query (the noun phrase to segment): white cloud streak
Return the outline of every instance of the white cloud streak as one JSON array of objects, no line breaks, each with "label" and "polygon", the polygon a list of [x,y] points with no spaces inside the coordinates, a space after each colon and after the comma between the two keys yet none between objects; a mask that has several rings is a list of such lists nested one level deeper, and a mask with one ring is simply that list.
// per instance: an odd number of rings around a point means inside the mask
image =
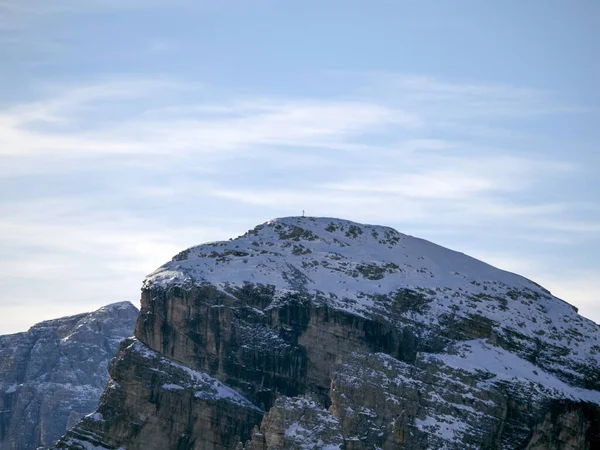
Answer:
[{"label": "white cloud streak", "polygon": [[[418,119],[404,112],[372,104],[355,102],[275,101],[260,99],[227,107],[208,104],[179,108],[180,112],[194,112],[182,118],[177,108],[167,107],[163,116],[160,109],[151,111],[137,111],[116,124],[105,116],[101,118],[106,124],[98,130],[73,130],[68,127],[81,122],[81,115],[99,112],[93,106],[109,101],[121,105],[155,95],[156,91],[186,90],[188,86],[156,80],[133,80],[104,83],[71,89],[47,100],[5,109],[0,112],[0,155],[41,155],[58,156],[62,155],[212,153],[237,150],[254,145],[281,145],[312,146],[317,139],[321,145],[334,144],[336,140],[371,130],[394,126],[411,128],[418,125]],[[222,111],[226,117],[196,117],[195,113],[217,112]]]}]

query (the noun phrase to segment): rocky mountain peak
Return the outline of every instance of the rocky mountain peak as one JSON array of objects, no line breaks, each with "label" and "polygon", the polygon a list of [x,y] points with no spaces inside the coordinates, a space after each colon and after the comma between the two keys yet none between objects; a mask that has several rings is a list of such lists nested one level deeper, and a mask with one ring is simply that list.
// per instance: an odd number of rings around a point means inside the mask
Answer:
[{"label": "rocky mountain peak", "polygon": [[[577,314],[576,309],[533,282],[470,257],[388,228],[329,218],[291,217],[271,220],[230,241],[208,243],[185,250],[143,280],[142,307],[136,326],[135,339],[125,343],[111,366],[112,385],[106,390],[95,420],[86,419],[60,443],[59,448],[83,449],[91,434],[99,448],[223,449],[270,450],[280,449],[511,448],[589,448],[590,442],[600,442],[600,327]],[[172,418],[173,408],[182,413]]]},{"label": "rocky mountain peak", "polygon": [[281,289],[302,289],[314,292],[319,291],[339,297],[354,298],[363,294],[386,293],[395,288],[415,285],[421,288],[461,288],[478,281],[487,279],[531,290],[541,295],[549,293],[525,278],[499,270],[473,258],[444,248],[424,240],[405,235],[389,227],[366,225],[340,219],[304,217],[289,217],[269,221],[232,240],[205,244],[185,250],[177,255],[169,262],[147,277],[144,287],[211,283],[220,285],[246,283],[273,285]]},{"label": "rocky mountain peak", "polygon": [[[480,325],[489,328],[488,334],[512,339],[518,336],[534,340],[542,338],[561,349],[562,359],[571,359],[572,364],[583,367],[594,361],[600,345],[597,325],[577,314],[576,308],[551,295],[549,291],[521,276],[500,270],[464,254],[447,249],[427,241],[402,234],[389,227],[366,225],[340,219],[304,217],[289,217],[269,221],[233,240],[205,244],[185,250],[146,278],[144,288],[198,285],[211,285],[228,295],[247,286],[261,286],[272,291],[276,305],[294,292],[310,295],[312,302],[368,318],[376,316],[392,323],[407,318],[432,330],[446,327],[449,320],[480,321]],[[399,302],[397,297],[409,297]]]},{"label": "rocky mountain peak", "polygon": [[103,307],[95,311],[41,322],[33,326],[26,332],[0,336],[0,449],[28,449],[50,445],[83,417],[94,410],[108,379],[108,364],[115,354],[121,340],[131,335],[138,312],[137,308],[129,302],[120,302]]}]

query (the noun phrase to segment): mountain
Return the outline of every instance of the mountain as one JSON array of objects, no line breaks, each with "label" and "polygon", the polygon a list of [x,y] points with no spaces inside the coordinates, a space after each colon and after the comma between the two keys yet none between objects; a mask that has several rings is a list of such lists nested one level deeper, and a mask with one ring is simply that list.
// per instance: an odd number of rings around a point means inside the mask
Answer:
[{"label": "mountain", "polygon": [[138,311],[129,301],[106,306],[96,311],[58,319],[45,321],[35,325],[26,332],[0,336],[0,450],[27,450],[50,446],[85,415],[94,411],[108,380],[108,364],[115,354],[122,339],[132,335]]},{"label": "mountain", "polygon": [[600,449],[600,326],[577,314],[577,310],[532,281],[439,246],[383,227],[327,218],[292,217],[269,221],[233,240],[205,244],[185,250],[146,278],[134,337],[124,341],[110,368],[111,379],[95,414],[86,417],[57,443],[56,449],[272,450],[279,449],[491,449]]}]

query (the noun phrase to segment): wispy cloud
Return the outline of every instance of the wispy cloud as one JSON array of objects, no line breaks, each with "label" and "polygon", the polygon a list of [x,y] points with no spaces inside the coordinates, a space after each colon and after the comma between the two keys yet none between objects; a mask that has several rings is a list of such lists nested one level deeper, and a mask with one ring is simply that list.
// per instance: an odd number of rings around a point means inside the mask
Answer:
[{"label": "wispy cloud", "polygon": [[[151,218],[123,212],[115,214],[87,212],[80,203],[85,199],[76,199],[70,202],[23,202],[24,212],[11,214],[11,219],[0,219],[0,262],[2,298],[0,305],[0,334],[25,329],[36,321],[93,309],[112,302],[126,300],[138,303],[140,279],[184,248],[198,242],[216,239],[226,239],[240,230],[225,227],[195,226],[188,225],[167,227]],[[26,321],[16,322],[13,313],[27,311]]]},{"label": "wispy cloud", "polygon": [[[578,169],[573,164],[547,159],[541,162],[530,154],[516,155],[513,149],[504,156],[502,149],[492,149],[460,132],[447,136],[429,116],[431,100],[463,102],[446,111],[446,119],[456,121],[455,112],[472,101],[519,104],[518,121],[528,105],[535,109],[541,92],[521,88],[451,83],[420,77],[387,79],[387,86],[397,85],[413,100],[394,103],[357,94],[355,99],[281,99],[273,98],[217,99],[208,97],[204,86],[166,80],[126,78],[49,90],[50,95],[34,102],[6,107],[0,111],[2,128],[0,154],[4,162],[0,177],[31,173],[49,173],[75,167],[111,167],[114,163],[143,168],[195,166],[214,176],[252,164],[263,164],[264,172],[305,168],[303,175],[291,176],[287,187],[275,189],[264,179],[249,189],[242,180],[226,187],[207,179],[213,196],[256,205],[277,205],[285,201],[314,205],[317,211],[362,202],[365,210],[379,209],[385,215],[383,203],[395,202],[406,211],[409,205],[415,217],[424,218],[426,209],[435,214],[448,209],[447,202],[452,201],[452,215],[470,220],[471,216],[496,220],[525,214],[538,216],[561,213],[568,208],[553,202],[516,200],[518,194],[537,188],[555,177],[567,176]],[[471,120],[471,124],[489,124],[491,118]],[[164,190],[165,186],[148,187],[149,191]]]},{"label": "wispy cloud", "polygon": [[[271,100],[260,98],[225,106],[202,102],[194,105],[157,107],[145,111],[148,96],[159,103],[165,92],[190,89],[188,85],[156,80],[142,80],[111,81],[80,87],[72,87],[48,99],[0,110],[0,123],[2,127],[0,154],[7,156],[35,156],[141,154],[201,154],[246,149],[254,145],[275,146],[317,146],[334,145],[341,138],[346,138],[368,131],[375,131],[392,126],[407,128],[418,126],[418,118],[406,112],[374,104],[355,102],[333,102],[310,100]],[[143,103],[130,110],[133,101]]]}]

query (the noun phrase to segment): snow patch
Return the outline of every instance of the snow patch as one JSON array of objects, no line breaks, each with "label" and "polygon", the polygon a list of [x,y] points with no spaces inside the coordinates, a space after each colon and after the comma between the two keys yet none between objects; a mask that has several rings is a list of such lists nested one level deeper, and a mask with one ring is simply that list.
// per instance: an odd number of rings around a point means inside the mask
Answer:
[{"label": "snow patch", "polygon": [[5,391],[6,395],[7,394],[15,393],[20,385],[14,384],[12,385],[10,385]]},{"label": "snow patch", "polygon": [[97,422],[104,422],[104,419],[102,414],[98,412],[95,412],[84,416],[88,419]]},{"label": "snow patch", "polygon": [[516,380],[530,382],[536,384],[541,392],[557,397],[600,404],[600,392],[571,386],[560,380],[555,376],[545,371],[539,367],[501,348],[492,345],[483,340],[478,339],[461,343],[458,355],[442,354],[429,355],[428,357],[441,361],[450,367],[474,373],[483,371],[493,375],[487,382],[509,381]]},{"label": "snow patch", "polygon": [[468,425],[452,416],[446,415],[440,415],[436,417],[427,417],[423,420],[419,419],[415,419],[415,424],[419,430],[447,441],[454,443],[459,443],[462,437],[468,429]]},{"label": "snow patch", "polygon": [[161,387],[161,389],[173,391],[183,390],[184,389],[182,386],[175,384],[163,384]]},{"label": "snow patch", "polygon": [[[176,377],[176,381],[182,384],[172,383],[166,383],[161,386],[162,389],[176,391],[186,389],[192,389],[196,390],[194,397],[199,399],[216,401],[219,400],[224,400],[262,412],[262,410],[233,389],[228,387],[218,380],[205,373],[176,362],[152,350],[138,340],[133,338],[133,342],[126,348],[139,354],[146,359],[152,359],[156,361],[152,370],[170,377],[168,367],[177,369],[183,376],[179,375]],[[161,365],[166,370],[160,370]]]}]

